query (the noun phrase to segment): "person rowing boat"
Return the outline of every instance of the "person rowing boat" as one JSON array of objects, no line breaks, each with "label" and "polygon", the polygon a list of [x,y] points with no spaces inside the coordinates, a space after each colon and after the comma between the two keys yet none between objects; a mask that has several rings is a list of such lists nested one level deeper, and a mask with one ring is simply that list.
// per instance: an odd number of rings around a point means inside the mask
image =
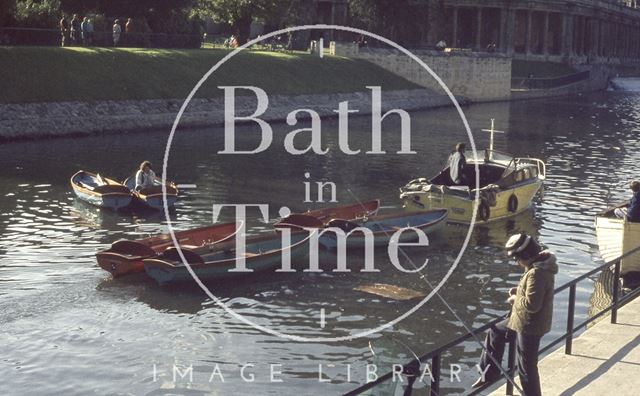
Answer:
[{"label": "person rowing boat", "polygon": [[135,179],[135,190],[140,191],[146,188],[161,185],[156,176],[154,172],[151,168],[152,164],[148,161],[144,160],[140,165],[139,169],[136,174]]}]

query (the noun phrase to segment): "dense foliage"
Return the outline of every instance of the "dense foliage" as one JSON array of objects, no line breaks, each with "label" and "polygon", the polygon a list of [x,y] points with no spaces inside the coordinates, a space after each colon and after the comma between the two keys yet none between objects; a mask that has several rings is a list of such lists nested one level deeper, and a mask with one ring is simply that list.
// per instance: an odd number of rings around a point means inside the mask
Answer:
[{"label": "dense foliage", "polygon": [[[116,17],[123,21],[133,17],[132,29],[141,33],[173,35],[201,35],[204,31],[204,19],[218,25],[217,34],[235,35],[241,45],[250,36],[252,22],[262,23],[266,32],[289,26],[318,22],[318,7],[327,3],[319,3],[315,0],[0,0],[0,26],[44,28],[56,29],[62,15],[69,16],[76,13],[81,16],[91,16],[97,22],[96,31],[103,29],[108,32]],[[444,0],[348,0],[348,24],[371,31],[405,44],[429,42],[433,44],[444,36],[442,21],[446,19],[444,12]],[[186,43],[174,43],[173,46],[182,46]],[[187,46],[198,44],[194,42]]]},{"label": "dense foliage", "polygon": [[443,37],[442,22],[445,18],[443,0],[349,0],[350,19],[353,25],[382,35],[403,44],[408,44],[424,42],[434,43]]}]

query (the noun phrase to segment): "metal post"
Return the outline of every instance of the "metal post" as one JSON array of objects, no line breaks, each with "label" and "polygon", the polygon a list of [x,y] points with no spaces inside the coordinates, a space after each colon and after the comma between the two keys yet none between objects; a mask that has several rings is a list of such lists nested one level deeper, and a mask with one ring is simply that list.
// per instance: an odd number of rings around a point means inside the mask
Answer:
[{"label": "metal post", "polygon": [[619,284],[620,270],[621,260],[618,260],[615,265],[614,273],[613,296],[611,316],[611,323],[616,325],[617,321],[618,297],[619,291]]},{"label": "metal post", "polygon": [[514,336],[509,342],[507,364],[507,372],[509,379],[506,385],[506,395],[512,395],[514,390],[513,382],[516,356],[516,343],[517,337]]},{"label": "metal post", "polygon": [[490,141],[490,143],[489,149],[492,151],[493,151],[494,143],[494,133],[495,127],[494,129],[495,119],[492,118],[491,121]]},{"label": "metal post", "polygon": [[570,286],[569,293],[569,301],[567,321],[567,336],[565,346],[565,354],[570,355],[572,352],[572,341],[573,337],[574,317],[575,309],[576,287],[575,283]]},{"label": "metal post", "polygon": [[440,383],[441,365],[441,360],[440,355],[435,355],[432,359],[432,366],[431,368],[433,379],[431,383],[430,396],[439,396],[440,390],[440,386],[439,388]]}]

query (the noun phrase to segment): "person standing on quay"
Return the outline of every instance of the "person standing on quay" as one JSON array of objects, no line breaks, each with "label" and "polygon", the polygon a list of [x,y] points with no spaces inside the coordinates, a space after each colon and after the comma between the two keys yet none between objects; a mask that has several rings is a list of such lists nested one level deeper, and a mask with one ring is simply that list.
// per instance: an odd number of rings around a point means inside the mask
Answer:
[{"label": "person standing on quay", "polygon": [[540,380],[537,366],[540,341],[543,335],[550,331],[553,311],[554,287],[554,279],[558,269],[555,255],[547,250],[543,250],[537,241],[527,234],[517,234],[510,237],[505,246],[508,256],[515,258],[524,271],[517,288],[510,289],[508,301],[512,306],[508,318],[492,327],[486,337],[480,364],[480,368],[485,374],[471,386],[475,389],[500,378],[501,372],[497,365],[501,364],[506,342],[515,338],[517,347],[517,364],[521,385],[525,396],[541,396]]},{"label": "person standing on quay", "polygon": [[113,43],[114,47],[118,46],[120,39],[121,34],[122,32],[122,28],[121,28],[119,19],[114,20],[113,31]]}]

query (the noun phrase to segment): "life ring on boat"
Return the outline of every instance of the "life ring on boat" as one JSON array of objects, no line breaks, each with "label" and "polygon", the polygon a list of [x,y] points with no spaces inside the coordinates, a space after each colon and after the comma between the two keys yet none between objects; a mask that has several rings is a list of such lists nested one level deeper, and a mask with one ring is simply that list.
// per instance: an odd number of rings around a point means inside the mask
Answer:
[{"label": "life ring on boat", "polygon": [[518,207],[518,200],[516,195],[514,194],[513,194],[509,197],[508,202],[508,210],[513,213],[517,211]]},{"label": "life ring on boat", "polygon": [[478,208],[478,216],[482,221],[486,221],[489,219],[490,215],[490,208],[488,202],[484,200],[482,200]]}]

